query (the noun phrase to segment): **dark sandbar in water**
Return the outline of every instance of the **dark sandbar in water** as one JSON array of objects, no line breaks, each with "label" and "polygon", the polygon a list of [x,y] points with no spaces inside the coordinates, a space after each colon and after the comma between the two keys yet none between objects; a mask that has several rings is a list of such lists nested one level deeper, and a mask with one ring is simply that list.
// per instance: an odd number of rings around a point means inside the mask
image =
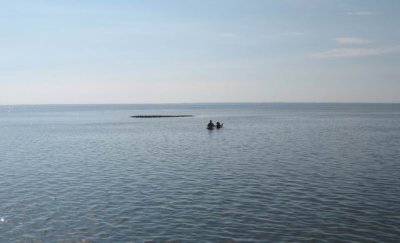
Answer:
[{"label": "dark sandbar in water", "polygon": [[182,117],[193,117],[193,115],[136,115],[134,116],[130,116],[133,118],[165,118]]}]

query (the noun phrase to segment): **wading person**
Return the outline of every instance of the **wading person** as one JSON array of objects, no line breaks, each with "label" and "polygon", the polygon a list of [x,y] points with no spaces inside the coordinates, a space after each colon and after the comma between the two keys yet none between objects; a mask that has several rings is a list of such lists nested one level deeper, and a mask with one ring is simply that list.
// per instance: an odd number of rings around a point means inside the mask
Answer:
[{"label": "wading person", "polygon": [[214,124],[212,121],[211,119],[207,126],[207,129],[213,129],[215,125]]}]

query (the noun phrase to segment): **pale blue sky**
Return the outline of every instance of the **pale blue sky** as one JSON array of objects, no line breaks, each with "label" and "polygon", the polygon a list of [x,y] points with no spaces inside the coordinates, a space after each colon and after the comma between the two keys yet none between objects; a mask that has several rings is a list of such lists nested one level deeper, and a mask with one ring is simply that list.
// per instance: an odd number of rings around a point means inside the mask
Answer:
[{"label": "pale blue sky", "polygon": [[0,1],[0,104],[121,103],[230,102],[400,102],[400,0],[194,0],[24,0]]}]

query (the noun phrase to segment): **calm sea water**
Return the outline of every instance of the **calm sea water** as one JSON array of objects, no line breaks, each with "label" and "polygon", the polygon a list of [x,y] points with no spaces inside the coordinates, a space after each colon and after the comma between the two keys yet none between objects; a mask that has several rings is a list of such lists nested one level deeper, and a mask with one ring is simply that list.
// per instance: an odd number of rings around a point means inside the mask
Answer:
[{"label": "calm sea water", "polygon": [[[0,106],[0,242],[38,240],[47,242],[84,240],[98,242],[154,241],[199,242],[302,242],[314,240],[318,242],[400,242],[400,105],[392,104],[194,104],[188,105],[144,105]],[[133,119],[129,116],[142,114],[193,114],[191,118]],[[210,119],[224,123],[224,129],[208,131],[205,126]]]}]

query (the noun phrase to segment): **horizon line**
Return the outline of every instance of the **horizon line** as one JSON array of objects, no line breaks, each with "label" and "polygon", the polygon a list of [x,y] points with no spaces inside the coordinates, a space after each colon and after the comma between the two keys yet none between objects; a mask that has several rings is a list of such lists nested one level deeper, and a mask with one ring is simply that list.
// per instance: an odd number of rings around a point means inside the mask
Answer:
[{"label": "horizon line", "polygon": [[85,106],[96,105],[198,105],[202,104],[215,105],[220,105],[227,104],[225,105],[246,104],[400,104],[400,100],[399,102],[357,102],[335,101],[320,102],[318,101],[301,101],[297,102],[285,101],[277,101],[273,102],[177,102],[155,103],[40,103],[26,104],[22,103],[18,104],[0,104],[0,106],[74,106],[87,105]]}]

